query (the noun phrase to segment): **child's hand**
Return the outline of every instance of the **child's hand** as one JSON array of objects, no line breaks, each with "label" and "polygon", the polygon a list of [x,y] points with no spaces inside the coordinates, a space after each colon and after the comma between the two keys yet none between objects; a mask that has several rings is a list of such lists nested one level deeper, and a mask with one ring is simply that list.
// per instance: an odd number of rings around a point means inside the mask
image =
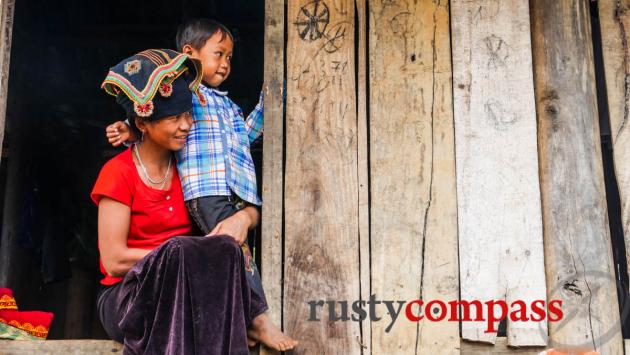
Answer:
[{"label": "child's hand", "polygon": [[106,127],[106,136],[109,142],[112,146],[116,147],[126,141],[130,138],[130,129],[123,121],[118,121]]}]

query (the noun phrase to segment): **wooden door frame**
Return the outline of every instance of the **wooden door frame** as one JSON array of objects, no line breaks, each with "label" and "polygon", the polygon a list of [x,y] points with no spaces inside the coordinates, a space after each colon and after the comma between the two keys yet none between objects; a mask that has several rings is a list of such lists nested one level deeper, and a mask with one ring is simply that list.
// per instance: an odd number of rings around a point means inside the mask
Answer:
[{"label": "wooden door frame", "polygon": [[[263,165],[263,180],[262,197],[264,202],[262,209],[262,227],[261,250],[262,262],[261,269],[270,316],[275,324],[282,325],[282,312],[283,244],[283,231],[284,151],[284,134],[285,54],[285,0],[265,0],[264,41],[264,118]],[[275,354],[261,347],[261,354]]]},{"label": "wooden door frame", "polygon": [[6,108],[8,92],[8,81],[10,65],[10,56],[11,48],[15,0],[0,0],[0,19],[1,23],[0,40],[0,147],[2,147],[4,137],[6,117]]}]

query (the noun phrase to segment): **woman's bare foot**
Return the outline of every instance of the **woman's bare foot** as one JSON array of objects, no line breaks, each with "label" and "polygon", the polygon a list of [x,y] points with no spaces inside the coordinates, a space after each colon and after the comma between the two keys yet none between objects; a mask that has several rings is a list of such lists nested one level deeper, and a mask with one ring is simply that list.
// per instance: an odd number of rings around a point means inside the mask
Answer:
[{"label": "woman's bare foot", "polygon": [[268,347],[278,351],[284,351],[292,349],[298,344],[298,342],[285,334],[277,327],[273,323],[266,313],[263,313],[253,319],[250,329],[248,332],[248,337],[259,341]]},{"label": "woman's bare foot", "polygon": [[257,346],[255,345],[259,342],[258,341],[248,336],[247,339],[248,343],[248,347],[253,348],[251,347]]}]

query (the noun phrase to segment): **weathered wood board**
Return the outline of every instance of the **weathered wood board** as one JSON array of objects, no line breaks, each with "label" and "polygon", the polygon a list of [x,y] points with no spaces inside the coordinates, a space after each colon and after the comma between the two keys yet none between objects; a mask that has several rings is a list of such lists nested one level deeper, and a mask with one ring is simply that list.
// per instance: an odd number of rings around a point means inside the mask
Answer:
[{"label": "weathered wood board", "polygon": [[44,355],[83,355],[87,354],[94,355],[101,355],[122,353],[123,345],[111,340],[68,340],[22,341],[0,340],[0,354],[5,355],[29,355],[33,354]]},{"label": "weathered wood board", "polygon": [[[322,0],[318,1],[289,1],[288,6],[287,80],[286,134],[285,235],[284,324],[286,330],[300,341],[300,347],[293,353],[329,353],[360,354],[360,323],[352,321],[331,321],[327,306],[318,308],[317,315],[318,321],[309,321],[309,301],[347,301],[351,303],[359,299],[360,287],[358,228],[357,133],[355,79],[354,21],[355,11],[354,0]],[[341,316],[342,307],[338,303],[335,315]]]},{"label": "weathered wood board", "polygon": [[[504,300],[510,303],[519,299],[530,305],[534,300],[545,299],[545,283],[541,211],[536,140],[536,122],[532,70],[528,0],[492,1],[453,0],[451,4],[453,52],[454,107],[456,152],[461,297],[464,300]],[[508,344],[514,346],[546,344],[546,322],[508,322]],[[497,333],[486,333],[486,322],[462,322],[462,335],[464,339],[494,343]]]},{"label": "weathered wood board", "polygon": [[603,354],[623,354],[616,287],[608,223],[600,143],[589,8],[587,1],[577,0],[550,1],[533,0],[531,4],[532,14],[532,35],[538,121],[538,134],[545,243],[545,253],[548,299],[559,299],[563,301],[564,321],[549,323],[550,346],[561,347],[567,345],[593,348]]},{"label": "weathered wood board", "polygon": [[[15,265],[17,260],[19,260],[17,253],[12,252],[13,248],[17,246],[17,233],[14,225],[15,217],[18,213],[17,208],[19,197],[16,191],[19,187],[15,185],[20,182],[18,171],[18,166],[21,170],[23,159],[15,157],[12,171],[8,173],[7,184],[12,189],[7,189],[4,199],[4,204],[5,210],[3,214],[2,233],[0,239],[0,284],[5,285],[15,285],[17,281],[16,276],[21,270]],[[6,107],[8,91],[8,81],[13,22],[14,8],[15,0],[2,0],[0,3],[0,8],[2,12],[0,15],[0,44],[0,151],[3,144],[5,131],[6,115]],[[23,139],[15,139],[19,142],[12,143],[12,148],[18,148]],[[25,126],[21,122],[19,126]]]},{"label": "weathered wood board", "polygon": [[[284,74],[284,1],[280,0],[266,0],[265,5],[265,31],[264,38],[265,42],[264,91],[265,109],[264,113],[263,180],[262,198],[264,202],[262,208],[261,269],[264,288],[269,309],[268,313],[275,324],[280,326],[282,322],[282,255],[283,171],[283,150],[284,138],[283,134],[284,120],[283,114]],[[267,348],[261,347],[261,354],[272,354]]]},{"label": "weathered wood board", "polygon": [[603,52],[605,76],[613,150],[614,163],[621,204],[621,213],[626,250],[626,258],[630,261],[630,126],[630,78],[630,50],[628,46],[628,42],[630,35],[630,1],[600,0],[598,3]]},{"label": "weathered wood board", "polygon": [[0,71],[0,148],[3,146],[6,117],[6,109],[8,93],[8,83],[10,59],[12,37],[15,0],[2,0],[0,3],[0,8],[2,12],[0,18]]},{"label": "weathered wood board", "polygon": [[[456,300],[458,296],[457,232],[451,78],[449,23],[448,3],[424,0],[415,2],[372,1],[369,5],[369,92],[371,223],[371,263],[372,293],[384,300]],[[459,331],[457,322],[409,322],[402,311],[392,328],[389,321],[372,322],[372,352],[376,354],[458,353]]]}]

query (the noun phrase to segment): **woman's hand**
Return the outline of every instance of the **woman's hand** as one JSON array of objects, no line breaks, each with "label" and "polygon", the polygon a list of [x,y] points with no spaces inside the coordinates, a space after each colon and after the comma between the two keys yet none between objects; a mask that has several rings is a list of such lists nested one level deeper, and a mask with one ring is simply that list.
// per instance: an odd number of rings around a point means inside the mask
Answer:
[{"label": "woman's hand", "polygon": [[252,206],[247,206],[230,217],[227,218],[217,224],[216,227],[206,236],[226,235],[230,236],[241,246],[247,239],[248,230],[255,228],[258,223],[259,215],[258,210]]}]

